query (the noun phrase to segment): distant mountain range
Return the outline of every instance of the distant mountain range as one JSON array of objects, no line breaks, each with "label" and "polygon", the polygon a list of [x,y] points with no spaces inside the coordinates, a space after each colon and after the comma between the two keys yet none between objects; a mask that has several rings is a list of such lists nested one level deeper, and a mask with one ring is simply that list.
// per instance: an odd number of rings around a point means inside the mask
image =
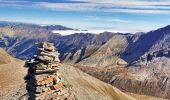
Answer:
[{"label": "distant mountain range", "polygon": [[[92,75],[106,82],[107,82],[127,91],[144,94],[152,95],[165,98],[170,98],[170,66],[170,26],[168,26],[155,30],[145,33],[139,33],[133,34],[129,33],[127,34],[119,33],[105,32],[98,34],[86,33],[88,34],[78,33],[64,36],[51,32],[54,30],[72,30],[72,28],[68,28],[63,26],[58,25],[52,26],[43,26],[28,24],[18,24],[12,23],[12,24],[0,22],[0,47],[4,48],[7,52],[16,57],[22,59],[29,59],[35,54],[37,46],[40,42],[46,41],[53,42],[58,49],[60,53],[60,58],[62,62],[71,64]],[[149,87],[153,87],[150,90]]]},{"label": "distant mountain range", "polygon": [[[22,59],[26,59],[31,57],[35,51],[34,51],[38,43],[45,41],[49,41],[54,43],[61,53],[61,59],[63,59],[63,61],[66,57],[69,61],[69,57],[71,59],[74,54],[80,49],[83,54],[83,50],[89,48],[94,47],[92,48],[97,48],[99,47],[112,37],[113,33],[106,32],[98,35],[92,34],[73,34],[65,36],[61,36],[60,34],[53,33],[50,31],[54,30],[54,26],[40,26],[27,24],[23,25],[21,24],[13,25],[8,24],[8,25],[0,27],[1,39],[0,46],[6,48],[7,51],[14,56]],[[55,30],[57,30],[57,26],[59,25],[55,25]],[[60,29],[61,26],[60,25],[58,29]],[[72,29],[70,28],[66,28],[66,30],[68,29]],[[84,57],[80,57],[79,59],[83,58]],[[44,28],[44,27],[48,27],[49,28]]]},{"label": "distant mountain range", "polygon": [[60,25],[52,25],[48,26],[41,26],[44,28],[48,30],[72,30],[74,29],[70,28]]}]

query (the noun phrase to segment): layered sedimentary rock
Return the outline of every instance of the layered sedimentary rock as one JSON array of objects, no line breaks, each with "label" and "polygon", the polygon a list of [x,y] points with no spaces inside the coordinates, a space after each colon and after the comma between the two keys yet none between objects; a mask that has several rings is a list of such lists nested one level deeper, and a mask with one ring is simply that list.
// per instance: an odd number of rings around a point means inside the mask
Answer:
[{"label": "layered sedimentary rock", "polygon": [[28,99],[33,100],[62,100],[69,99],[74,100],[74,99],[70,92],[70,88],[66,88],[66,87],[61,81],[61,76],[59,72],[58,72],[60,64],[59,55],[54,46],[52,43],[44,42],[45,43],[41,43],[38,49],[37,55],[34,55],[34,56],[31,60],[27,61],[27,65],[29,68],[27,79],[27,84],[28,96],[29,94]]}]

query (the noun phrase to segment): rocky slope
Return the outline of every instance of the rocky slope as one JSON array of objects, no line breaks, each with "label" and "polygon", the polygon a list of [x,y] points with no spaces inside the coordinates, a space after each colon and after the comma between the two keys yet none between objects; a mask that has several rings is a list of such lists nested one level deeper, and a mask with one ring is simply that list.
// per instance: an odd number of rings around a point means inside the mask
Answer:
[{"label": "rocky slope", "polygon": [[[127,35],[117,36],[119,35],[114,36],[107,42],[98,49],[94,54],[87,58],[79,62],[77,66],[84,71],[106,82],[109,82],[120,89],[126,90],[127,91],[136,93],[152,95],[157,96],[164,98],[170,98],[169,96],[170,90],[170,74],[169,64],[170,66],[169,57],[169,39],[170,33],[169,35],[170,26],[166,26],[166,27],[153,31],[146,33],[137,34],[133,35]],[[100,68],[100,67],[104,67],[105,68]]]},{"label": "rocky slope", "polygon": [[114,34],[112,38],[103,45],[94,53],[89,57],[79,62],[79,64],[84,66],[99,67],[104,67],[112,65],[117,65],[117,64],[119,65],[124,64],[122,65],[126,64],[124,65],[128,64],[122,59],[121,59],[119,55],[122,53],[127,46],[129,42],[129,38],[133,35],[129,34]]},{"label": "rocky slope", "polygon": [[[87,74],[84,73],[78,69],[75,68],[69,65],[67,65],[63,64],[61,67],[60,73],[63,73],[64,82],[69,83],[73,88],[74,93],[75,93],[78,100],[107,100],[132,100],[138,98],[140,98],[137,100],[147,100],[145,99],[152,100],[153,98],[153,97],[146,96],[136,95],[136,98],[133,94],[132,97],[131,97],[121,92],[121,91],[114,87],[96,79],[92,77]],[[155,100],[159,99],[158,98],[154,98],[154,99]]]},{"label": "rocky slope", "polygon": [[[136,98],[140,98],[138,100],[162,100],[162,99],[147,96],[134,94],[127,93],[133,96],[130,96],[122,92],[116,88],[97,79],[84,73],[78,69],[66,64],[62,64],[60,67],[60,68],[59,72],[62,73],[62,82],[63,82],[68,85],[72,88],[72,93],[74,93],[77,99],[80,100],[97,100],[95,99],[102,100],[136,100]],[[24,81],[24,77],[27,73],[26,69],[27,70],[24,66],[24,62],[20,60],[10,57],[11,58],[11,62],[9,62],[6,64],[1,64],[0,67],[0,77],[1,75],[0,82],[0,99],[3,100],[15,100],[20,98],[20,99],[24,97],[26,93],[26,90]],[[3,53],[1,51],[1,55],[5,53],[3,50]],[[3,55],[2,55],[2,57],[6,57]]]},{"label": "rocky slope", "polygon": [[[128,62],[129,62],[129,63],[140,59],[145,53],[150,54],[154,53],[155,56],[167,56],[169,55],[163,55],[163,52],[168,52],[170,46],[169,42],[170,36],[170,26],[167,26],[153,31],[151,31],[147,33],[138,35],[134,35],[132,42],[130,43],[129,44],[126,49],[124,53],[122,54],[122,58]],[[148,60],[151,60],[151,58],[148,58]],[[162,55],[161,54],[162,52]]]},{"label": "rocky slope", "polygon": [[[62,65],[61,68],[60,73],[62,73],[62,78],[64,78],[62,81],[70,85],[73,89],[73,91],[72,91],[76,96],[78,100],[96,100],[99,96],[101,100],[107,99],[108,100],[114,100],[112,99],[118,100],[116,99],[122,100],[126,99],[127,100],[135,100],[134,98],[123,93],[117,89],[92,77],[71,66],[67,65]],[[9,56],[12,61],[5,64],[1,64],[0,67],[0,77],[1,75],[0,86],[1,90],[0,91],[1,94],[0,99],[10,100],[19,98],[21,96],[26,94],[26,90],[24,80],[24,76],[26,76],[26,68],[22,67],[24,66],[24,62],[20,60],[13,58]],[[8,54],[1,50],[1,57],[6,58],[6,56],[4,55]]]},{"label": "rocky slope", "polygon": [[[90,75],[85,74],[79,70],[68,65],[62,65],[61,68],[60,73],[62,73],[62,78],[65,78],[61,81],[63,81],[67,84],[68,84],[73,87],[73,91],[78,99],[79,100],[85,100],[83,99],[95,100],[96,96],[100,96],[100,100],[107,99],[113,100],[113,98],[122,100],[127,99],[131,100],[135,99],[123,93],[117,89],[112,87],[113,86],[104,83],[94,78],[89,76]],[[26,69],[22,66],[24,66],[24,62],[20,60],[12,58],[13,57],[8,56],[12,61],[5,64],[1,64],[0,67],[0,77],[1,75],[0,86],[1,90],[0,91],[0,99],[10,100],[19,98],[26,94],[26,89],[24,81],[24,76],[26,76]],[[6,56],[7,53],[1,50],[1,56],[3,59],[7,57]],[[2,59],[0,60],[1,62],[2,60]]]},{"label": "rocky slope", "polygon": [[58,48],[60,53],[61,53],[61,60],[68,63],[76,63],[80,61],[85,58],[89,57],[92,54],[102,45],[108,40],[112,37],[113,34],[108,32],[104,32],[106,33],[102,33],[98,35],[88,33],[86,34],[80,34],[78,33],[66,36],[60,37],[57,42],[56,40],[55,42],[55,39],[53,43],[55,43],[57,48]]},{"label": "rocky slope", "polygon": [[[0,63],[0,99],[3,100],[12,100],[11,97],[14,99],[14,98],[18,98],[20,96],[24,95],[26,93],[25,86],[24,78],[25,74],[27,71],[27,69],[22,66],[24,66],[24,62],[20,60],[14,58],[10,56],[4,51],[1,48],[0,50],[0,62],[4,62],[2,61],[6,60],[5,63]],[[7,62],[7,59],[11,59],[9,60]]]},{"label": "rocky slope", "polygon": [[[147,93],[148,94],[160,95],[161,97],[170,98],[169,96],[170,94],[170,71],[169,64],[170,66],[170,61],[169,56],[170,58],[170,51],[169,53],[170,44],[169,39],[170,41],[170,26],[165,26],[167,27],[160,28],[160,29],[149,32],[147,34],[143,34],[140,36],[139,36],[137,41],[131,43],[125,51],[126,56],[121,57],[128,62],[135,62],[131,65],[130,65],[128,69],[133,73],[134,73],[138,76],[142,76],[140,80],[136,83],[143,84],[148,84],[144,87],[147,87],[143,90],[140,91],[142,91],[146,90]],[[147,89],[150,87],[152,87],[151,91],[149,92]],[[142,87],[136,86],[142,89]],[[133,87],[134,87],[134,85],[130,86]],[[154,93],[158,93],[159,94],[154,94]]]},{"label": "rocky slope", "polygon": [[[111,65],[111,61],[110,63],[111,60],[113,64],[116,59],[120,58],[130,64],[131,63],[138,61],[146,65],[147,62],[152,61],[153,58],[154,60],[154,57],[164,57],[169,58],[170,56],[169,50],[170,44],[169,45],[170,35],[170,26],[166,26],[157,30],[151,31],[147,33],[137,33],[133,35],[131,34],[114,34],[114,36],[97,50],[93,55],[82,61],[82,65],[86,64],[89,65],[89,64],[94,67],[95,66],[101,66],[105,67],[106,66]],[[104,65],[99,65],[102,64]]]},{"label": "rocky slope", "polygon": [[6,64],[11,62],[11,59],[9,55],[1,48],[0,49],[0,57],[1,61],[0,59],[0,64]]},{"label": "rocky slope", "polygon": [[170,98],[169,95],[170,91],[169,90],[169,77],[166,75],[153,74],[152,75],[149,73],[153,73],[153,71],[149,70],[151,69],[147,67],[131,66],[127,67],[122,65],[123,66],[117,65],[112,66],[101,68],[102,67],[97,67],[83,66],[77,65],[76,67],[89,74],[103,81],[111,84],[124,91],[141,94],[150,95],[163,98]]}]

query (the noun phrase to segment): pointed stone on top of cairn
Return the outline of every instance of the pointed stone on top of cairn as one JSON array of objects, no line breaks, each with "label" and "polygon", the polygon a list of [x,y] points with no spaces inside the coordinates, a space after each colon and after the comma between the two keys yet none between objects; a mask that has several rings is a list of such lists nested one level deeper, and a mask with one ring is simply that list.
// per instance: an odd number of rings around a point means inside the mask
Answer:
[{"label": "pointed stone on top of cairn", "polygon": [[61,81],[61,77],[59,72],[58,74],[59,67],[60,65],[59,54],[53,44],[48,42],[42,42],[38,48],[37,55],[33,55],[35,56],[30,60],[26,62],[28,67],[29,67],[28,73],[27,86],[29,100],[68,100],[74,100],[73,98],[71,99],[70,96],[69,89],[66,88]]}]

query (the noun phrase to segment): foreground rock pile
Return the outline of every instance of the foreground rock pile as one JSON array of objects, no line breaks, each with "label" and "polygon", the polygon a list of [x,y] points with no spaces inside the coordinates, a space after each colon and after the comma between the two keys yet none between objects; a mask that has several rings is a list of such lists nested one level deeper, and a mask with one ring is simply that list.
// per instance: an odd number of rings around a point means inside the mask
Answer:
[{"label": "foreground rock pile", "polygon": [[41,43],[38,49],[38,54],[34,56],[31,60],[27,61],[27,65],[29,68],[27,80],[27,84],[28,96],[29,94],[28,99],[33,100],[67,100],[69,99],[73,100],[70,93],[69,88],[65,88],[67,87],[61,82],[61,77],[59,72],[58,74],[59,67],[60,65],[59,54],[52,43],[44,42],[45,43]]}]

